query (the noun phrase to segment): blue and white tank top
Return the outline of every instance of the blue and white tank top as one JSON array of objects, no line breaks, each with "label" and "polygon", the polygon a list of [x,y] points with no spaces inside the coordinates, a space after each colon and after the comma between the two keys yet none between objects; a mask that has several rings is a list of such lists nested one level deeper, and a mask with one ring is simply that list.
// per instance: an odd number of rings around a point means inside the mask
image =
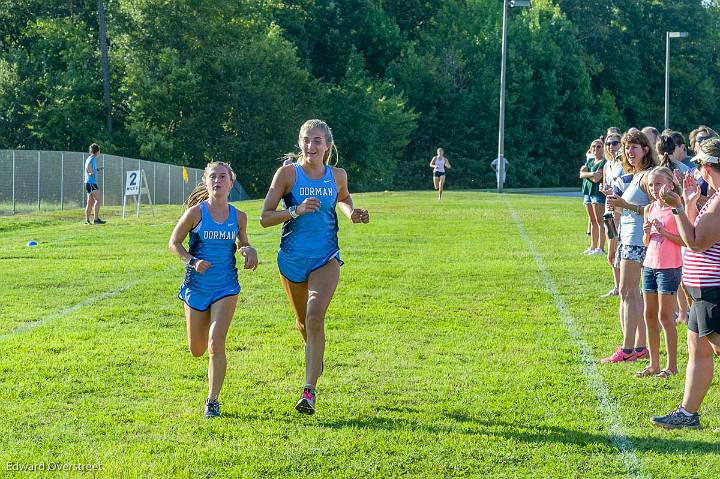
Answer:
[{"label": "blue and white tank top", "polygon": [[307,213],[293,219],[286,221],[283,225],[280,248],[285,254],[310,258],[323,258],[339,251],[337,234],[338,226],[336,207],[338,192],[332,170],[329,166],[325,165],[325,171],[321,179],[313,180],[307,176],[300,164],[294,163],[296,178],[292,189],[282,198],[285,208],[299,205],[307,198],[317,198],[321,203],[320,209],[312,213]]},{"label": "blue and white tank top", "polygon": [[[627,246],[644,246],[643,241],[643,215],[627,209],[623,209],[621,214],[620,243]],[[625,201],[637,206],[646,206],[651,202],[649,197],[640,187],[640,183],[648,172],[645,170],[634,174],[631,181],[627,186],[622,196]]]},{"label": "blue and white tank top", "polygon": [[[90,155],[85,161],[84,178],[84,183],[97,184],[97,169],[96,158],[94,155]],[[88,170],[87,172],[88,165],[90,166],[92,171],[92,175],[89,175]]]},{"label": "blue and white tank top", "polygon": [[189,233],[189,251],[194,257],[211,262],[213,266],[202,273],[198,273],[193,267],[187,266],[184,284],[191,288],[207,290],[217,290],[232,287],[238,284],[235,256],[238,230],[236,209],[230,204],[228,218],[221,224],[216,223],[209,212],[207,203],[203,201],[200,205],[201,213],[201,222]]}]

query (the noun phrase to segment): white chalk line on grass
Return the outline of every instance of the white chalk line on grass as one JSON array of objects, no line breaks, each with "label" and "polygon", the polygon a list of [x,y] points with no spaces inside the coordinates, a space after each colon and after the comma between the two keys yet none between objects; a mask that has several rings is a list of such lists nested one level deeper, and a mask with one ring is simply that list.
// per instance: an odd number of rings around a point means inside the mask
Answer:
[{"label": "white chalk line on grass", "polygon": [[632,477],[643,478],[647,477],[642,471],[642,466],[636,453],[635,447],[629,439],[621,422],[617,406],[599,372],[590,348],[577,327],[575,321],[555,285],[551,275],[535,245],[529,237],[522,223],[512,206],[508,203],[509,208],[520,235],[534,259],[544,279],[546,288],[550,293],[556,308],[566,328],[576,347],[580,350],[583,367],[583,372],[592,390],[595,394],[601,406],[602,412],[606,418],[612,439],[619,451],[619,455],[627,471]]},{"label": "white chalk line on grass", "polygon": [[0,340],[35,328],[53,320],[58,319],[71,314],[76,311],[84,307],[89,306],[109,298],[116,296],[139,283],[139,280],[135,280],[111,291],[108,291],[92,297],[87,298],[80,302],[70,307],[63,310],[51,313],[37,320],[25,323],[6,333],[0,334]]},{"label": "white chalk line on grass", "polygon": [[54,312],[34,321],[25,323],[8,332],[0,334],[0,340],[2,340],[27,331],[57,319],[67,316],[84,307],[89,306],[118,295],[144,281],[148,280],[166,272],[168,270],[163,270],[142,279],[137,279],[129,282],[113,290],[104,292],[94,296],[86,298],[82,301],[70,307],[63,310]]}]

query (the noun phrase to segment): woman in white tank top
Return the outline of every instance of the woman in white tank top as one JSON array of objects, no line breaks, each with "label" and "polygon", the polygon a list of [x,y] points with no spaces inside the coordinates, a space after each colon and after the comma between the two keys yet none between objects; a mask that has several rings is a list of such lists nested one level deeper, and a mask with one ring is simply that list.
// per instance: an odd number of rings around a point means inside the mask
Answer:
[{"label": "woman in white tank top", "polygon": [[444,187],[445,177],[445,169],[453,168],[447,158],[444,157],[444,152],[442,148],[437,148],[437,155],[433,157],[429,165],[429,166],[433,168],[433,179],[434,187],[438,192],[438,199],[441,199]]}]

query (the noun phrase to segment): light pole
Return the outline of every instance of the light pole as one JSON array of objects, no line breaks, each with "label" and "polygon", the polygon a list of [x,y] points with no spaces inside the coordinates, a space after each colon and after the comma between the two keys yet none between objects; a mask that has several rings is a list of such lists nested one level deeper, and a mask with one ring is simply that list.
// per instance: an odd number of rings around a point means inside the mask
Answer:
[{"label": "light pole", "polygon": [[98,13],[99,35],[101,54],[101,64],[103,83],[104,100],[106,113],[106,127],[108,131],[108,134],[112,134],[112,116],[109,81],[110,82],[107,39],[105,15],[104,4],[103,0],[97,0]]},{"label": "light pole", "polygon": [[503,0],[503,13],[501,43],[501,65],[500,88],[499,113],[499,123],[497,169],[497,189],[498,193],[502,193],[505,173],[504,145],[505,102],[506,61],[507,39],[507,25],[508,7],[530,7],[530,0]]},{"label": "light pole", "polygon": [[664,116],[664,128],[667,129],[669,128],[669,60],[670,56],[669,51],[670,38],[684,38],[688,36],[688,32],[666,32],[666,47],[665,70],[665,93]]}]

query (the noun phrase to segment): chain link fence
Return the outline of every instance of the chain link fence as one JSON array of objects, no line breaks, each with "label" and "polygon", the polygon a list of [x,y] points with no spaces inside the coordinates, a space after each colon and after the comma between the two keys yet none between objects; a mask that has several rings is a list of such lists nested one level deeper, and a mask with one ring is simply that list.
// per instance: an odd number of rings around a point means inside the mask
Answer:
[{"label": "chain link fence", "polygon": [[[0,150],[0,215],[80,208],[85,207],[86,197],[84,186],[84,166],[88,153],[71,152],[20,150]],[[203,170],[187,167],[188,181],[184,179],[182,166],[173,165],[117,156],[102,154],[97,156],[98,181],[104,206],[122,206],[127,171],[143,170],[147,179],[149,192],[154,204],[182,204],[189,193],[202,178]],[[237,180],[230,195],[230,201],[238,201],[250,198]]]}]

